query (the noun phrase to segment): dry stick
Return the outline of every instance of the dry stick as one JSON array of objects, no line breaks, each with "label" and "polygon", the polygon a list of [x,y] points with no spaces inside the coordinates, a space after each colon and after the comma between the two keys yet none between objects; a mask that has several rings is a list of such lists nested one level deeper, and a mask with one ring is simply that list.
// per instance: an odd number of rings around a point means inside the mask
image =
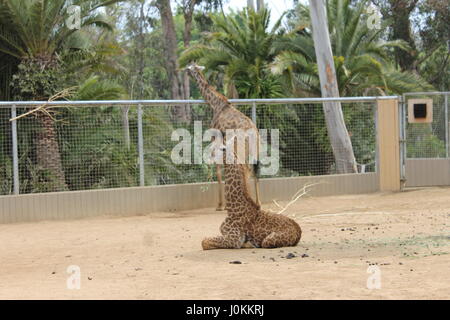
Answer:
[{"label": "dry stick", "polygon": [[[34,113],[38,111],[41,111],[45,113],[53,120],[55,120],[48,111],[46,107],[48,103],[56,100],[62,98],[69,96],[76,87],[71,87],[66,89],[65,89],[57,93],[51,97],[49,99],[47,102],[30,111],[16,117],[9,119],[10,122],[14,121],[27,116]],[[50,108],[52,107],[47,107]]]},{"label": "dry stick", "polygon": [[299,189],[291,199],[291,201],[284,207],[277,203],[276,200],[273,200],[274,204],[278,206],[281,210],[276,214],[282,214],[283,212],[300,198],[306,194],[308,193],[307,188],[311,187],[315,185],[321,184],[324,182],[320,182],[316,183],[310,184],[303,186],[303,188]]}]

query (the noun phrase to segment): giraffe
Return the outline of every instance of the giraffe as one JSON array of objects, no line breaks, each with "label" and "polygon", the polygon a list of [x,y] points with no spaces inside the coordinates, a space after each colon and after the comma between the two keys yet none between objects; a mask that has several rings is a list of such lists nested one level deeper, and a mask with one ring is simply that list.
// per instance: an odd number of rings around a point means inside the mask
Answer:
[{"label": "giraffe", "polygon": [[[212,109],[213,111],[213,118],[211,123],[211,127],[220,131],[225,138],[226,131],[232,129],[241,129],[247,131],[249,130],[255,134],[256,138],[256,159],[259,155],[259,137],[258,130],[253,121],[241,112],[231,105],[227,98],[215,90],[206,80],[202,72],[204,68],[194,63],[190,63],[185,69],[196,82],[202,95]],[[219,187],[218,196],[219,200],[216,210],[221,211],[225,209],[223,200],[224,196],[223,191],[222,175],[220,166],[216,164],[216,173]],[[260,204],[259,191],[259,184],[256,175],[256,168],[254,168],[254,178],[256,199],[255,200],[257,204]],[[247,148],[246,153],[251,152]]]},{"label": "giraffe", "polygon": [[248,166],[241,164],[233,164],[225,163],[225,192],[227,216],[220,228],[221,236],[205,238],[202,242],[202,246],[203,250],[217,249],[240,249],[246,242],[257,248],[272,248],[288,246],[296,246],[300,240],[302,231],[300,227],[294,220],[280,214],[271,213],[261,210],[260,206],[250,197],[247,186]]}]

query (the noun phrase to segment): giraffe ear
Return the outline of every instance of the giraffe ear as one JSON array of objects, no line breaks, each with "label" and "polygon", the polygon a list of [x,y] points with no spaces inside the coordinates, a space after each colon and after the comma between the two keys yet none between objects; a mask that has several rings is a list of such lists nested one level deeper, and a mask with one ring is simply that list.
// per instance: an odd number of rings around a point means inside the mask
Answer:
[{"label": "giraffe ear", "polygon": [[203,66],[198,66],[198,69],[202,70],[201,71],[205,70],[205,67]]}]

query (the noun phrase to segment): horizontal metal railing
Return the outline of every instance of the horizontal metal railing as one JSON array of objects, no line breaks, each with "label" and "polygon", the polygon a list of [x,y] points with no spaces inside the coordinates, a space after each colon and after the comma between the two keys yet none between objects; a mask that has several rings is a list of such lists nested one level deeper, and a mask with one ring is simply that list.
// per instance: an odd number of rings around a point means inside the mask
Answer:
[{"label": "horizontal metal railing", "polygon": [[413,92],[403,93],[403,96],[420,95],[430,95],[428,96],[435,95],[450,95],[450,91],[437,92],[437,91],[435,92]]},{"label": "horizontal metal railing", "polygon": [[[0,101],[0,108],[9,108],[13,105],[20,107],[26,107],[39,106],[44,104],[48,106],[55,107],[80,106],[93,106],[116,105],[130,106],[134,105],[139,106],[159,106],[164,105],[168,106],[172,105],[201,104],[206,104],[206,100],[106,100],[100,101],[53,101],[49,102],[45,101]],[[302,104],[332,102],[340,102],[344,103],[359,102],[375,102],[379,100],[394,99],[398,99],[400,96],[373,96],[369,97],[351,97],[329,98],[321,98],[317,97],[311,98],[291,98],[269,99],[229,99],[230,103],[235,105],[266,104]]]}]

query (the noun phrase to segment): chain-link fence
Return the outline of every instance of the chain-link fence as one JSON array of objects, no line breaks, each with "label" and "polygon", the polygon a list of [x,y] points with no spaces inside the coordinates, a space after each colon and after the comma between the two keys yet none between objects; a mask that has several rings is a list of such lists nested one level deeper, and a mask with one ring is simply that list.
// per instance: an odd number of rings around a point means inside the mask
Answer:
[{"label": "chain-link fence", "polygon": [[[128,187],[203,182],[215,180],[215,171],[212,166],[205,163],[177,164],[171,159],[172,152],[178,141],[172,140],[172,132],[181,128],[190,133],[191,138],[201,137],[210,126],[212,115],[211,109],[201,101],[188,103],[174,102],[129,101],[125,102],[72,102],[70,106],[56,106],[45,112],[40,111],[23,116],[37,106],[18,104],[14,107],[6,104],[0,105],[0,195]],[[320,98],[310,99],[294,99],[233,101],[236,107],[256,122],[259,129],[267,129],[267,143],[271,145],[271,131],[279,130],[279,169],[275,176],[282,177],[337,174],[335,158],[330,144]],[[344,118],[351,141],[359,172],[374,172],[376,167],[376,98],[341,99]],[[187,108],[183,118],[176,118],[178,108]],[[210,141],[202,141],[202,148],[208,146]],[[21,117],[14,121],[9,120],[15,116]]]},{"label": "chain-link fence", "polygon": [[[435,92],[433,93],[408,93],[404,94],[405,113],[404,118],[406,135],[406,158],[448,158],[450,150],[449,143],[449,102],[450,92]],[[433,121],[430,123],[408,123],[408,116],[407,108],[409,99],[431,99],[433,102]]]}]

